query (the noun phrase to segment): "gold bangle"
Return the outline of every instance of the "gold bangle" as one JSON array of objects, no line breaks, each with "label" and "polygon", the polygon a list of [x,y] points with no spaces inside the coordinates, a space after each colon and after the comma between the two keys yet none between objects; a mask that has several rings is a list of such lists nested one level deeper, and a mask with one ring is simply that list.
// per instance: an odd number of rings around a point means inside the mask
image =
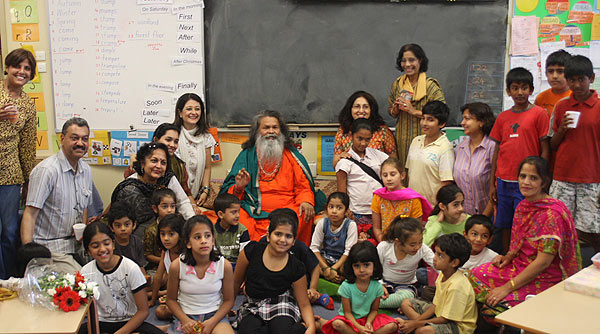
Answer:
[{"label": "gold bangle", "polygon": [[514,291],[515,287],[514,279],[510,279],[511,286]]}]

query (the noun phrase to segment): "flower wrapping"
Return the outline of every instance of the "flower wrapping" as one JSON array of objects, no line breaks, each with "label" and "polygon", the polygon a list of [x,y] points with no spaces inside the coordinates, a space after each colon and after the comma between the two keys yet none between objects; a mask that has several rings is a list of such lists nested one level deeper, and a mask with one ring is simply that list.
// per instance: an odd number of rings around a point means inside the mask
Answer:
[{"label": "flower wrapping", "polygon": [[40,306],[52,309],[60,309],[66,312],[78,310],[81,305],[87,304],[90,298],[99,298],[99,291],[97,283],[88,281],[85,277],[78,272],[74,273],[64,273],[55,271],[50,259],[34,259],[29,264],[21,284],[20,299],[34,306]]}]

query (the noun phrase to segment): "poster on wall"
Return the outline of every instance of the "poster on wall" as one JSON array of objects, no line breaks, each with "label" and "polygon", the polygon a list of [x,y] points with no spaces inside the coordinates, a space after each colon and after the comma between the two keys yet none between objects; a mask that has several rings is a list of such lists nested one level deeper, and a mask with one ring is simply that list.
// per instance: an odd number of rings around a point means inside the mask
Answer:
[{"label": "poster on wall", "polygon": [[112,165],[112,159],[111,154],[109,148],[109,135],[108,131],[90,131],[89,144],[88,153],[81,159],[86,162],[90,165]]},{"label": "poster on wall", "polygon": [[[600,36],[600,1],[594,0],[514,0],[514,15],[511,22],[511,51],[510,68],[521,67],[527,68],[534,75],[534,93],[530,98],[530,102],[534,101],[537,95],[550,87],[545,74],[545,61],[550,53],[563,49],[573,55],[582,55],[588,57],[594,65],[595,73],[600,67],[600,63],[596,58],[595,50],[599,42]],[[534,17],[537,28],[537,48],[533,51],[523,48],[528,45],[530,34],[527,33],[531,26],[522,22],[530,22]],[[512,106],[513,101],[504,93],[504,110]],[[515,51],[527,50],[527,52],[515,52],[514,45],[521,47]]]},{"label": "poster on wall", "polygon": [[332,163],[333,157],[334,146],[335,138],[335,132],[319,132],[318,135],[318,151],[317,151],[319,159],[317,159],[317,174],[322,175],[335,175],[335,170]]},{"label": "poster on wall", "polygon": [[109,147],[112,158],[112,166],[131,166],[131,158],[136,154],[139,147],[144,144],[151,142],[153,132],[149,131],[111,131],[111,135]]}]

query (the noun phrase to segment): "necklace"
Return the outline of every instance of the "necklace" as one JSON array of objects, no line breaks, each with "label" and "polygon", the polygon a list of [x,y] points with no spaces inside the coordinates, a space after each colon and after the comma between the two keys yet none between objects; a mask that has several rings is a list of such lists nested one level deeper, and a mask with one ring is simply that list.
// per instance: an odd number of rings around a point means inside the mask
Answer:
[{"label": "necklace", "polygon": [[259,159],[258,166],[259,164],[260,173],[259,177],[261,181],[268,182],[274,180],[281,166],[281,161],[276,164],[272,171],[269,172],[264,169]]}]

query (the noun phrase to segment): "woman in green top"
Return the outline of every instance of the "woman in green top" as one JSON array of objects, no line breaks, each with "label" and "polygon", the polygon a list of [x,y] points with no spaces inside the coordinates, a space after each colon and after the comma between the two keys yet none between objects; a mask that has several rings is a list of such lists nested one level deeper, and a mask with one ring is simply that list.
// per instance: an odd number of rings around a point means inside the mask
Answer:
[{"label": "woman in green top", "polygon": [[437,204],[434,208],[426,224],[423,236],[423,243],[430,247],[438,237],[445,234],[456,233],[463,234],[466,220],[471,216],[464,212],[463,203],[464,205],[464,195],[460,188],[454,183],[441,187],[436,196]]},{"label": "woman in green top", "polygon": [[422,117],[422,109],[429,101],[440,101],[445,102],[445,98],[441,86],[437,80],[426,75],[428,67],[428,60],[422,48],[416,44],[405,44],[399,51],[396,62],[397,69],[405,73],[396,79],[392,85],[388,100],[389,106],[388,112],[392,117],[397,118],[396,129],[395,128],[398,153],[398,158],[404,167],[410,145],[414,137],[422,134],[421,128],[419,122]]}]

